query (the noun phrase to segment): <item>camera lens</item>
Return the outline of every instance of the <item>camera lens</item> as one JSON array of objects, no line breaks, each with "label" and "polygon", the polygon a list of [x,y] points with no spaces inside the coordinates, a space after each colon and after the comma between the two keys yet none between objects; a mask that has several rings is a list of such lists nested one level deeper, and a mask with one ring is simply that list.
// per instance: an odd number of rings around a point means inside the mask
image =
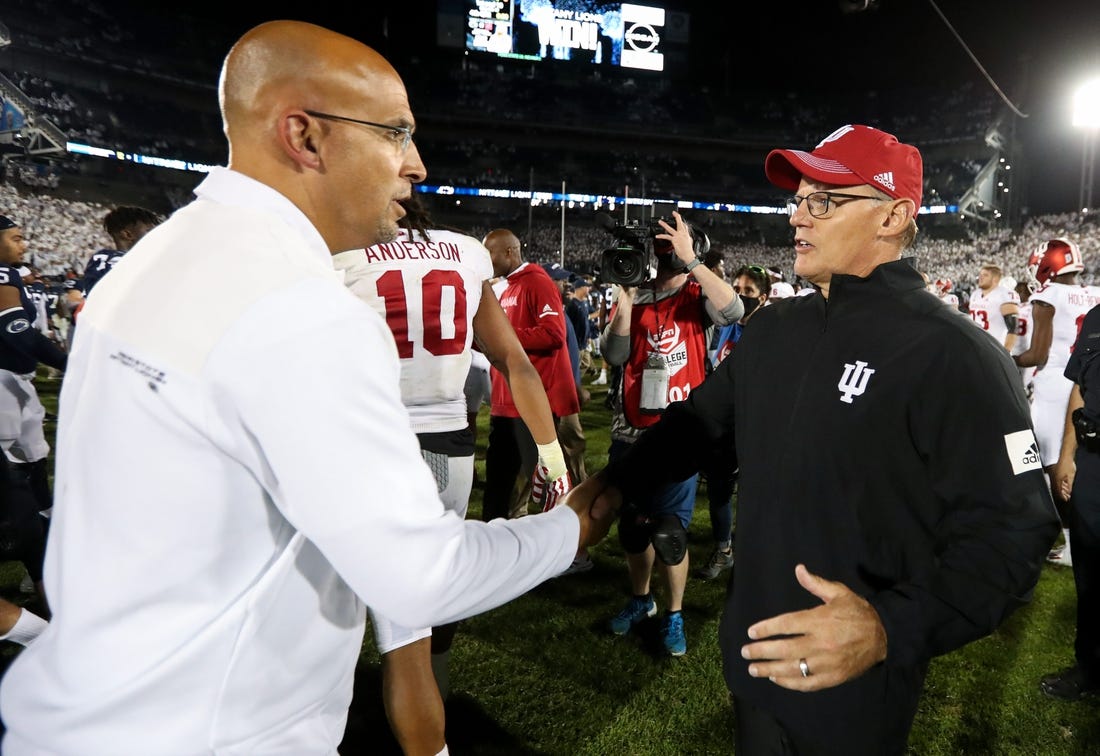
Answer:
[{"label": "camera lens", "polygon": [[611,261],[611,272],[617,279],[632,280],[638,274],[640,258],[636,252],[631,251],[615,255]]}]

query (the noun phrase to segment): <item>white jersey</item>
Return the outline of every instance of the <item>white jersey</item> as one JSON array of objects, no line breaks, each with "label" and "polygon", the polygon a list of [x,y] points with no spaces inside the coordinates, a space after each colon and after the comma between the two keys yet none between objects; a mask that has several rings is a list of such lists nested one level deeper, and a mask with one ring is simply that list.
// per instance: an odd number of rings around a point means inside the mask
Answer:
[{"label": "white jersey", "polygon": [[983,292],[980,288],[976,288],[971,296],[969,304],[969,314],[976,324],[996,339],[1000,344],[1004,345],[1008,332],[1001,309],[1004,304],[1019,304],[1019,297],[1015,292],[998,285],[993,287],[987,292]]},{"label": "white jersey", "polygon": [[494,275],[488,250],[474,238],[450,231],[430,230],[428,240],[405,231],[393,242],[333,255],[334,267],[345,272],[345,285],[386,319],[395,339],[400,359],[402,400],[409,412],[414,433],[462,430],[468,424],[464,389],[471,361],[472,323],[480,302],[483,283]]},{"label": "white jersey", "polygon": [[1094,287],[1049,282],[1032,295],[1030,302],[1043,302],[1054,307],[1051,345],[1046,363],[1037,370],[1033,378],[1032,417],[1043,465],[1054,465],[1058,460],[1064,428],[1066,409],[1072,385],[1064,376],[1064,371],[1085,314],[1100,301],[1100,290]]},{"label": "white jersey", "polygon": [[[1016,340],[1011,351],[1013,357],[1022,354],[1029,349],[1034,325],[1032,318],[1032,309],[1030,301],[1020,303],[1017,321]],[[1019,367],[1021,379],[1025,387],[1030,383],[1036,371],[1035,367]]]},{"label": "white jersey", "polygon": [[1032,295],[1030,302],[1043,302],[1054,307],[1054,315],[1052,323],[1052,339],[1047,361],[1041,371],[1051,370],[1061,376],[1067,363],[1084,315],[1094,306],[1100,302],[1100,288],[1049,282]]},{"label": "white jersey", "polygon": [[940,296],[941,301],[957,310],[959,309],[959,300],[958,296],[952,293],[948,293]]}]

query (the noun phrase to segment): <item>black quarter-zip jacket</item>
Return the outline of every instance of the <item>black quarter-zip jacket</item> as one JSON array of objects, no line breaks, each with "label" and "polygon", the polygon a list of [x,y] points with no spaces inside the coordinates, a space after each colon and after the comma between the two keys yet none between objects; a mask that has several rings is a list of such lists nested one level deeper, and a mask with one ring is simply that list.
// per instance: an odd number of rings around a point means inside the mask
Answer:
[{"label": "black quarter-zip jacket", "polygon": [[[734,441],[740,469],[736,535],[736,563],[720,629],[725,676],[730,689],[796,730],[838,737],[868,716],[913,717],[928,660],[990,633],[1016,608],[1028,601],[1059,525],[1033,442],[1030,417],[1018,372],[1003,348],[961,314],[927,291],[910,258],[878,266],[867,278],[833,275],[827,302],[820,294],[783,300],[756,313],[730,357],[685,401],[675,404],[606,474],[628,496],[667,480],[681,479],[698,470],[702,459]],[[793,571],[798,562],[824,578],[841,582],[870,601],[882,619],[888,638],[887,659],[857,679],[818,693],[798,693],[749,676],[740,652],[751,623],[821,604],[798,584]]]}]

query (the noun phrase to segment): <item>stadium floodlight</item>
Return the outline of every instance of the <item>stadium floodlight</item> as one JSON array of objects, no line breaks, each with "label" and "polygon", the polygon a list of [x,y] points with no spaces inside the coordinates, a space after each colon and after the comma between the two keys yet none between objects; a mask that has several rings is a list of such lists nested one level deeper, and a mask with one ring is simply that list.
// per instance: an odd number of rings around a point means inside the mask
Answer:
[{"label": "stadium floodlight", "polygon": [[1100,129],[1100,76],[1086,82],[1079,87],[1074,96],[1073,125],[1088,129]]},{"label": "stadium floodlight", "polygon": [[1077,91],[1074,97],[1073,125],[1085,129],[1082,158],[1081,179],[1078,205],[1085,214],[1092,208],[1097,134],[1100,130],[1100,77],[1095,77],[1082,85]]}]

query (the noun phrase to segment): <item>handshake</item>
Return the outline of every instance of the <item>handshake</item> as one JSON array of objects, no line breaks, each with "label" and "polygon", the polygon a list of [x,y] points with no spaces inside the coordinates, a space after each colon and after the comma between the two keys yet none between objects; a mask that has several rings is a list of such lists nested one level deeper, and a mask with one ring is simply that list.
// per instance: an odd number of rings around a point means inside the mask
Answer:
[{"label": "handshake", "polygon": [[559,499],[572,489],[572,480],[567,470],[562,472],[556,477],[551,477],[551,469],[540,460],[536,467],[532,480],[531,491],[531,501],[543,512],[548,511],[558,504]]}]

